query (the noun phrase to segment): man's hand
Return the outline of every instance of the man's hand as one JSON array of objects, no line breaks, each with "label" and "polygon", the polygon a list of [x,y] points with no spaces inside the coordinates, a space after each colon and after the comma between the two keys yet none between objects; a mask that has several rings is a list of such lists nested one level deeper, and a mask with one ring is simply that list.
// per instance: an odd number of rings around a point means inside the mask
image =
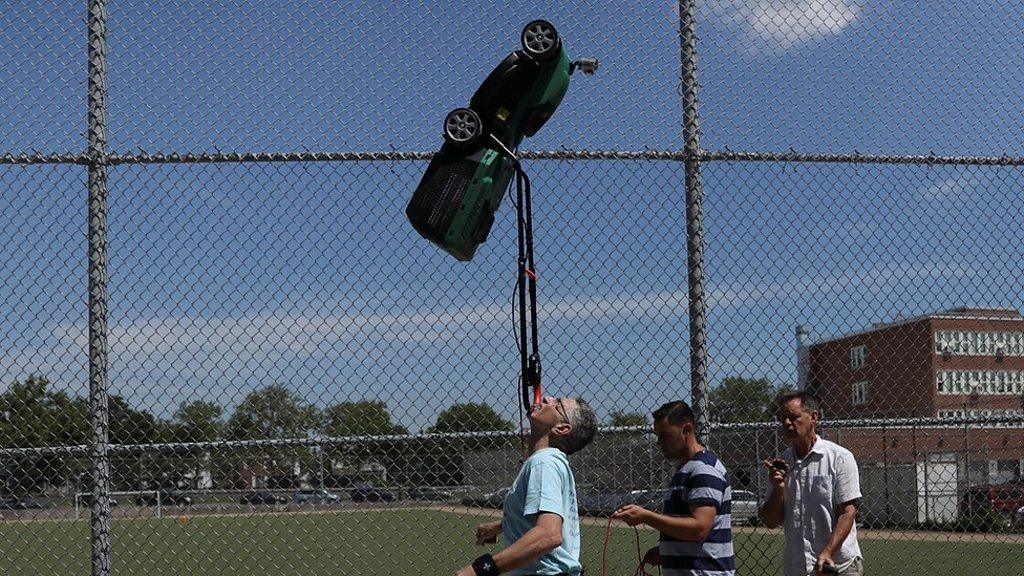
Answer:
[{"label": "man's hand", "polygon": [[660,566],[661,564],[660,551],[658,546],[654,546],[647,551],[644,556],[642,561],[644,565]]},{"label": "man's hand", "polygon": [[785,488],[785,481],[788,470],[788,464],[783,460],[779,458],[775,458],[776,459],[762,461],[764,465],[769,471],[769,478],[776,488],[783,489]]},{"label": "man's hand", "polygon": [[824,567],[827,566],[834,567],[835,565],[830,553],[823,551],[817,558],[814,568],[814,576],[825,576],[829,574],[836,574],[837,572],[833,570],[828,572],[825,571]]},{"label": "man's hand", "polygon": [[456,572],[454,576],[477,576],[472,566],[465,566]]},{"label": "man's hand", "polygon": [[630,504],[621,507],[614,512],[611,517],[613,519],[621,520],[630,526],[636,526],[640,524],[644,524],[649,516],[649,511],[642,507],[637,505]]},{"label": "man's hand", "polygon": [[478,526],[476,533],[476,541],[477,545],[495,543],[497,539],[497,535],[501,533],[502,527],[502,521],[495,521],[493,522],[485,523]]}]

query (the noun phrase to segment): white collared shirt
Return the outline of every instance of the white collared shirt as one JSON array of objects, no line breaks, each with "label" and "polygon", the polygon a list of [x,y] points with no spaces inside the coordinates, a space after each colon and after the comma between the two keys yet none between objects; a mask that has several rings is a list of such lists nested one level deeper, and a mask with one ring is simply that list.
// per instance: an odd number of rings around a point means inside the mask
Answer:
[{"label": "white collared shirt", "polygon": [[[826,547],[835,528],[838,515],[837,508],[842,504],[861,498],[858,467],[851,451],[818,436],[807,455],[801,460],[796,459],[793,447],[787,449],[780,455],[790,466],[786,479],[784,530],[783,576],[805,576],[812,573],[818,555]],[[861,556],[857,535],[856,523],[832,558],[840,570],[844,570]]]}]

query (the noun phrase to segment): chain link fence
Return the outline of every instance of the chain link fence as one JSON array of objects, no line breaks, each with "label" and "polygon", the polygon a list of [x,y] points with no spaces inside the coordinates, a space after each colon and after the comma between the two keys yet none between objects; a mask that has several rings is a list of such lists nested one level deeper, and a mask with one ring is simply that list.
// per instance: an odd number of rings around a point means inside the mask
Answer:
[{"label": "chain link fence", "polygon": [[[496,514],[521,461],[513,293],[516,277],[515,221],[506,205],[472,263],[457,262],[421,239],[405,220],[404,207],[438,145],[443,112],[465,104],[488,70],[517,45],[522,24],[539,16],[555,22],[571,55],[600,59],[595,77],[575,76],[558,113],[526,146],[524,165],[533,183],[541,350],[547,391],[586,398],[603,420],[597,441],[573,459],[583,519],[583,564],[599,572],[609,511],[628,501],[658,507],[671,469],[652,441],[649,411],[678,397],[696,405],[706,439],[732,472],[738,574],[779,574],[782,533],[759,526],[755,510],[769,490],[761,462],[788,446],[775,421],[775,398],[787,390],[808,388],[822,401],[822,435],[856,454],[861,476],[860,541],[870,574],[1024,574],[1024,347],[1019,70],[1021,16],[1011,3],[975,3],[954,11],[913,4],[796,0],[614,4],[574,2],[454,5],[403,1],[345,9],[310,1],[231,6],[196,3],[93,2],[19,4],[1,14],[0,247],[0,565],[5,573],[446,573],[478,554],[470,539],[478,522]],[[617,527],[608,544],[608,573],[630,574],[657,533]]]}]

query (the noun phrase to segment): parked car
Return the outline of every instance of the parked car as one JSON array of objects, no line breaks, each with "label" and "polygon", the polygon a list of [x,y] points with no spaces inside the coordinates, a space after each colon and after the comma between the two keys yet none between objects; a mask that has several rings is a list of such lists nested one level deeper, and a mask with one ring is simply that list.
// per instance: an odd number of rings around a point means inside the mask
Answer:
[{"label": "parked car", "polygon": [[639,490],[630,491],[631,503],[637,504],[653,510],[655,509],[659,510],[663,508],[664,503],[670,493],[668,488],[660,488],[662,489]]},{"label": "parked car", "polygon": [[756,525],[759,521],[759,500],[757,494],[753,492],[744,490],[733,490],[731,500],[731,516],[733,525],[745,524],[752,525]]},{"label": "parked car", "polygon": [[580,513],[589,516],[609,517],[616,509],[629,504],[636,504],[652,510],[661,510],[668,493],[668,489],[656,489],[654,490],[634,490],[627,492],[603,493],[593,493],[582,496],[579,505]]},{"label": "parked car", "polygon": [[192,498],[180,490],[170,489],[160,489],[151,491],[143,492],[136,497],[135,503],[140,506],[167,506],[171,505],[176,506],[188,506],[192,504]]},{"label": "parked car", "polygon": [[40,502],[29,496],[25,496],[21,497],[9,497],[0,499],[0,509],[19,510],[36,510],[49,508],[49,505]]},{"label": "parked car", "polygon": [[590,493],[582,495],[579,500],[579,510],[580,514],[587,516],[609,517],[615,510],[624,505],[633,503],[633,499],[628,491],[627,493]]},{"label": "parked car", "polygon": [[452,499],[454,494],[450,491],[437,488],[427,487],[414,487],[409,489],[408,493],[410,499],[414,500],[435,501],[440,501]]},{"label": "parked car", "polygon": [[1017,481],[998,484],[976,485],[968,488],[961,501],[961,513],[965,515],[979,515],[991,512],[997,513],[1010,521],[1018,510],[1024,506],[1024,482]]},{"label": "parked car", "polygon": [[397,500],[397,496],[394,492],[366,485],[362,485],[352,489],[350,495],[353,502],[389,502]]},{"label": "parked car", "polygon": [[509,492],[509,488],[503,488],[496,491],[487,493],[482,495],[468,496],[462,498],[461,503],[465,506],[470,506],[496,508],[503,508],[505,500]]},{"label": "parked car", "polygon": [[[78,506],[85,507],[91,507],[92,497],[91,493],[82,493],[77,495],[77,502]],[[110,508],[116,507],[119,501],[112,497],[108,497]],[[74,504],[76,500],[72,499],[72,503]]]},{"label": "parked car", "polygon": [[288,503],[288,499],[282,496],[266,491],[250,491],[242,494],[239,500],[240,504],[255,505],[280,505]]},{"label": "parked car", "polygon": [[340,497],[336,494],[327,491],[323,489],[303,489],[295,492],[293,496],[293,501],[297,504],[328,504],[335,503],[340,501]]}]

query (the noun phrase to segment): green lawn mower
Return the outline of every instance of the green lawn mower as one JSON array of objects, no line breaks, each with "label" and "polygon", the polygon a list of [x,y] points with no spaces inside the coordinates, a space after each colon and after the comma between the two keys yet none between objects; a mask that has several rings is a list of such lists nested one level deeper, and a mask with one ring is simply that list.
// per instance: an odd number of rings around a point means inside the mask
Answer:
[{"label": "green lawn mower", "polygon": [[410,222],[421,235],[462,261],[471,261],[479,244],[486,240],[494,221],[494,214],[518,167],[515,151],[524,137],[533,136],[546,123],[560,103],[568,87],[570,76],[577,68],[590,75],[597,69],[597,60],[586,59],[570,62],[558,32],[552,24],[544,20],[535,20],[526,25],[521,34],[521,49],[511,53],[489,74],[471,98],[469,107],[453,109],[445,117],[443,130],[444,144],[429,164],[406,210]]}]

